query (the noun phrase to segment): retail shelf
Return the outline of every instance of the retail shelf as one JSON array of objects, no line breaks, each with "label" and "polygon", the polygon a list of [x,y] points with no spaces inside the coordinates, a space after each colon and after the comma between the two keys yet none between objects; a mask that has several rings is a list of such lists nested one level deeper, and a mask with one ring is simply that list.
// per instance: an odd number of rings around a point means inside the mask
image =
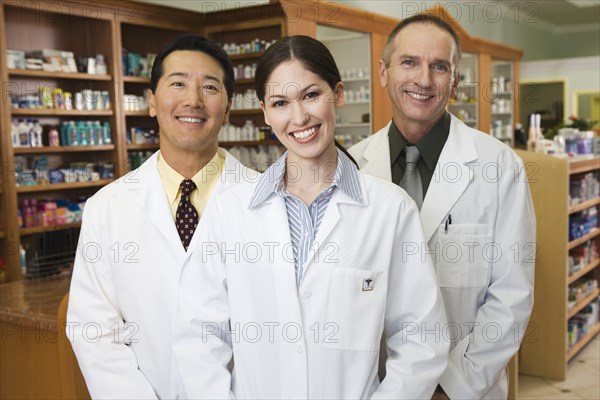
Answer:
[{"label": "retail shelf", "polygon": [[246,84],[251,84],[255,82],[255,79],[253,78],[248,78],[246,79],[237,79],[235,80],[235,84],[241,84],[239,85]]},{"label": "retail shelf", "polygon": [[129,76],[123,76],[123,82],[128,83],[143,83],[148,84],[150,83],[150,79],[149,77]]},{"label": "retail shelf", "polygon": [[23,193],[38,192],[69,189],[74,189],[103,186],[114,181],[111,179],[102,179],[97,181],[89,182],[82,182],[64,183],[50,184],[30,186],[23,186],[17,187],[17,193]]},{"label": "retail shelf", "polygon": [[147,110],[143,110],[145,111],[125,111],[125,116],[137,116],[148,117],[149,115],[149,111]]},{"label": "retail shelf", "polygon": [[569,319],[576,315],[576,314],[584,308],[600,294],[600,289],[595,289],[592,293],[586,296],[586,297],[579,301],[572,307],[568,309],[568,314],[567,319]]},{"label": "retail shelf", "polygon": [[233,115],[249,115],[262,114],[262,109],[258,108],[259,109],[234,109],[230,111],[230,114]]},{"label": "retail shelf", "polygon": [[52,72],[50,71],[24,70],[20,69],[8,69],[9,76],[13,77],[30,77],[43,78],[66,79],[88,80],[105,81],[110,81],[112,76],[108,75],[99,75],[83,73]]},{"label": "retail shelf", "polygon": [[99,145],[95,146],[64,146],[52,147],[48,146],[42,147],[20,147],[14,148],[14,154],[51,154],[58,153],[81,152],[92,152],[107,151],[111,151],[115,149],[115,145]]},{"label": "retail shelf", "polygon": [[492,115],[499,116],[510,116],[513,114],[509,112],[493,112]]},{"label": "retail shelf", "polygon": [[567,357],[567,361],[569,361],[588,343],[600,332],[600,323],[598,323],[592,327],[585,336],[578,341],[572,348],[568,350]]},{"label": "retail shelf", "polygon": [[261,58],[264,53],[265,52],[259,52],[249,53],[243,54],[239,54],[229,55],[230,60],[233,61],[243,60],[252,59],[257,59]]},{"label": "retail shelf", "polygon": [[569,214],[572,214],[583,210],[600,204],[600,197],[594,199],[588,200],[576,205],[569,208]]},{"label": "retail shelf", "polygon": [[579,157],[574,159],[569,162],[569,174],[575,174],[587,172],[600,169],[600,157]]},{"label": "retail shelf", "polygon": [[142,150],[158,150],[160,146],[158,143],[154,143],[156,144],[128,144],[127,146],[127,150],[129,151]]},{"label": "retail shelf", "polygon": [[594,269],[600,265],[600,258],[596,258],[598,259],[593,260],[588,264],[586,265],[580,270],[570,275],[568,279],[568,283],[571,284]]},{"label": "retail shelf", "polygon": [[20,235],[23,236],[41,233],[57,231],[81,227],[81,222],[76,222],[78,223],[73,223],[57,225],[49,226],[43,226],[28,228],[24,228],[20,229]]},{"label": "retail shelf", "polygon": [[451,102],[447,104],[450,106],[476,106],[477,104],[477,102]]},{"label": "retail shelf", "polygon": [[351,78],[343,79],[341,80],[345,83],[362,82],[369,82],[369,78],[365,77],[366,78]]},{"label": "retail shelf", "polygon": [[221,141],[220,140],[219,145],[223,147],[245,146],[249,146],[272,145],[281,145],[281,143],[277,140],[259,140],[257,141]]},{"label": "retail shelf", "polygon": [[90,116],[113,116],[113,110],[72,110],[50,109],[12,109],[11,112],[12,115],[18,115],[41,116],[83,116],[81,117]]},{"label": "retail shelf", "polygon": [[592,230],[592,231],[585,235],[568,243],[568,249],[570,250],[574,248],[599,235],[600,233],[600,228],[596,228]]},{"label": "retail shelf", "polygon": [[341,124],[336,124],[336,128],[359,128],[370,127],[370,123],[339,123]]}]

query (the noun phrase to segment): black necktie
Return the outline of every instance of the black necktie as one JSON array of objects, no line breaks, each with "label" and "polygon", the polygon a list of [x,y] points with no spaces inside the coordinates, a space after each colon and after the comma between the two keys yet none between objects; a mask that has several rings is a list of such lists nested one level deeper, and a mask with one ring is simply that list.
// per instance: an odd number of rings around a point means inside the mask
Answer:
[{"label": "black necktie", "polygon": [[196,189],[196,185],[192,180],[186,179],[181,182],[180,188],[181,192],[181,198],[176,213],[175,222],[180,238],[185,250],[187,251],[192,237],[197,226],[199,218],[197,211],[190,201],[190,194]]}]

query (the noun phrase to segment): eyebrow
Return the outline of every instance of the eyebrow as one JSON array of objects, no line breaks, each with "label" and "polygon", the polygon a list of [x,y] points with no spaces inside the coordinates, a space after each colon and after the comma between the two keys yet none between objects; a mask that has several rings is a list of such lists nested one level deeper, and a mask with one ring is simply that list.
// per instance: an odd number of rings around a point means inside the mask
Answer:
[{"label": "eyebrow", "polygon": [[[400,60],[401,59],[412,59],[421,60],[421,57],[407,54],[403,54],[399,55]],[[450,61],[443,59],[441,59],[437,58],[433,60],[433,64],[437,63],[441,63],[445,65],[450,66],[452,65]]]},{"label": "eyebrow", "polygon": [[[300,94],[302,95],[308,91],[315,86],[319,87],[318,83],[316,82],[314,83],[313,83],[300,90]],[[267,98],[271,101],[274,99],[287,98],[287,96],[281,95],[272,95]],[[286,88],[287,84],[283,87]]]},{"label": "eyebrow", "polygon": [[[190,74],[185,72],[174,72],[170,74],[169,74],[167,78],[177,77],[181,77],[188,78]],[[218,82],[222,82],[221,81],[218,77],[211,75],[203,75],[203,78],[207,80],[213,80]]]}]

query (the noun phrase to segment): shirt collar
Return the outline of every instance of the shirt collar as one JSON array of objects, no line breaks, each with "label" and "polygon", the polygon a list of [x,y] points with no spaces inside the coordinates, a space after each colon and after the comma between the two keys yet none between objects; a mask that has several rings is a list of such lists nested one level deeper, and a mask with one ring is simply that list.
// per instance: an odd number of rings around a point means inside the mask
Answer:
[{"label": "shirt collar", "polygon": [[[416,145],[421,157],[427,166],[429,170],[433,170],[438,160],[449,134],[451,117],[446,111],[443,116],[438,121]],[[393,120],[389,128],[390,158],[391,164],[394,164],[406,146],[411,145],[404,137],[396,126]]]},{"label": "shirt collar", "polygon": [[[185,178],[168,164],[159,152],[158,156],[157,167],[169,204],[174,204],[177,200],[179,193],[181,183]],[[219,178],[223,162],[222,157],[217,152],[204,168],[197,172],[192,178],[200,193],[205,188],[211,187]],[[214,172],[218,170],[218,174]]]},{"label": "shirt collar", "polygon": [[[261,176],[251,198],[249,208],[253,208],[262,204],[273,194],[285,196],[284,174],[286,170],[287,152],[266,170]],[[357,167],[354,164],[345,154],[337,149],[337,156],[336,171],[330,187],[337,187],[357,203],[364,204]]]}]

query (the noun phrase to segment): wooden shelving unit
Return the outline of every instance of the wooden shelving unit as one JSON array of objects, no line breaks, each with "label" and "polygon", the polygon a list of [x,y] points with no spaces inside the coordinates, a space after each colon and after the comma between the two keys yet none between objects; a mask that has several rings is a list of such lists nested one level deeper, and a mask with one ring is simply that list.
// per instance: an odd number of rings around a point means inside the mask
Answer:
[{"label": "wooden shelving unit", "polygon": [[70,146],[48,147],[18,148],[14,148],[14,154],[47,154],[62,153],[85,152],[99,152],[112,151],[116,149],[115,145],[97,145],[95,146]]},{"label": "wooden shelving unit", "polygon": [[588,200],[576,205],[569,208],[569,214],[572,214],[583,210],[600,204],[600,196],[599,198]]},{"label": "wooden shelving unit", "polygon": [[81,117],[108,116],[112,116],[114,111],[110,110],[91,110],[87,111],[81,110],[44,109],[13,109],[10,113],[14,116],[77,116]]},{"label": "wooden shelving unit", "polygon": [[122,78],[123,82],[130,83],[138,83],[149,84],[150,82],[150,78],[146,77],[128,76],[123,76]]},{"label": "wooden shelving unit", "polygon": [[588,333],[582,338],[581,338],[579,342],[568,351],[567,357],[567,361],[569,361],[578,354],[578,352],[594,338],[600,331],[600,323],[592,327]]},{"label": "wooden shelving unit", "polygon": [[20,228],[20,235],[23,236],[31,235],[41,233],[52,232],[69,229],[76,228],[80,228],[82,223],[78,222],[77,223],[61,224],[59,225],[34,227],[30,228]]},{"label": "wooden shelving unit", "polygon": [[[131,147],[126,145],[126,133],[130,125],[157,130],[156,121],[148,116],[148,112],[125,112],[122,94],[142,95],[150,81],[148,77],[127,76],[122,66],[122,53],[124,49],[142,54],[155,53],[179,34],[187,32],[203,33],[203,15],[165,7],[125,1],[119,2],[119,11],[129,15],[135,15],[135,19],[116,17],[115,1],[109,0],[94,1],[94,12],[78,7],[57,7],[55,1],[41,0],[34,2],[3,2],[0,6],[0,77],[4,83],[18,82],[16,94],[38,96],[40,86],[58,87],[73,93],[86,89],[108,91],[110,95],[111,110],[68,110],[40,108],[36,109],[11,108],[11,101],[5,101],[0,104],[1,126],[0,160],[7,165],[14,164],[16,156],[22,157],[46,155],[52,164],[58,167],[74,162],[109,162],[114,164],[115,179],[128,171],[128,150],[157,149],[157,144],[150,147]],[[5,258],[8,281],[20,280],[22,275],[19,247],[25,246],[39,234],[57,234],[61,231],[78,228],[79,224],[19,229],[17,211],[26,199],[40,199],[77,201],[81,197],[88,197],[111,180],[17,187],[15,177],[7,173],[2,185],[0,221],[3,229],[1,246],[8,242],[17,251],[3,252],[0,256]],[[113,144],[100,146],[13,148],[11,138],[11,119],[37,118],[43,126],[60,126],[61,122],[69,119],[96,120],[110,123]],[[7,69],[7,49],[28,51],[44,49],[71,51],[76,58],[103,54],[107,67],[107,75],[14,69]]]},{"label": "wooden shelving unit", "polygon": [[86,182],[58,183],[54,184],[49,184],[30,186],[21,186],[16,188],[17,193],[24,193],[43,192],[61,190],[88,188],[101,187],[113,181],[110,178],[101,180]]},{"label": "wooden shelving unit", "polygon": [[600,158],[582,158],[570,160],[530,152],[518,151],[526,166],[535,164],[535,168],[527,168],[530,175],[530,186],[537,217],[537,250],[535,274],[534,308],[520,353],[519,371],[524,374],[559,380],[565,380],[569,361],[599,332],[599,324],[589,327],[586,335],[571,347],[568,346],[568,321],[587,307],[600,293],[598,289],[578,301],[569,308],[568,301],[569,286],[582,279],[591,279],[600,280],[600,259],[596,258],[575,273],[569,274],[568,260],[569,252],[589,241],[595,241],[600,246],[600,228],[594,229],[582,237],[570,242],[568,233],[569,219],[572,214],[600,205],[599,199],[593,199],[571,207],[568,203],[570,178],[574,175],[600,170]]},{"label": "wooden shelving unit", "polygon": [[8,69],[9,76],[14,77],[30,77],[45,78],[66,79],[98,81],[111,81],[112,77],[109,75],[102,75],[82,73],[68,73],[64,72],[42,71],[31,70],[13,69]]}]

